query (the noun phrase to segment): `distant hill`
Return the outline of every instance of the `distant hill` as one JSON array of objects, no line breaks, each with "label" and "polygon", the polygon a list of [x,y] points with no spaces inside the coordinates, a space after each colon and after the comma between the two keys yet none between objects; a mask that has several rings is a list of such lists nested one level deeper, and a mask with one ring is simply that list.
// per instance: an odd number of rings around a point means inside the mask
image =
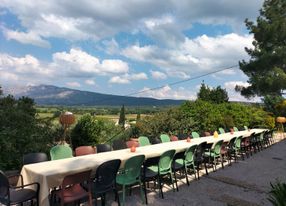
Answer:
[{"label": "distant hill", "polygon": [[14,89],[8,89],[7,93],[8,92],[16,97],[26,96],[34,99],[38,105],[53,105],[76,106],[97,106],[101,105],[108,106],[117,106],[121,105],[132,106],[158,106],[177,105],[181,104],[184,100],[175,100],[167,99],[161,100],[152,98],[136,97],[122,96],[105,94],[97,93],[93,92],[83,91],[50,85],[40,85],[38,86],[29,86],[21,88]]}]

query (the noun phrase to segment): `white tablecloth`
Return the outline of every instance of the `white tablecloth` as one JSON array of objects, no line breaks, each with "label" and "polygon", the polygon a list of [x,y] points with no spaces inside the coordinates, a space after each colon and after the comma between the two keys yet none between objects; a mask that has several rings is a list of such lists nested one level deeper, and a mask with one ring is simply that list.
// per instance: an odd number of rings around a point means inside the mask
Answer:
[{"label": "white tablecloth", "polygon": [[143,154],[145,155],[146,159],[152,157],[160,156],[163,152],[167,150],[174,149],[178,152],[180,152],[195,144],[198,144],[204,141],[211,143],[215,142],[219,140],[229,141],[232,137],[243,136],[248,136],[254,132],[259,133],[264,131],[264,129],[253,129],[249,131],[248,130],[244,131],[234,132],[234,134],[227,133],[219,135],[219,137],[215,138],[213,136],[191,139],[191,142],[186,142],[186,140],[177,141],[158,144],[141,147],[137,148],[135,153],[130,152],[130,149],[126,149],[83,156],[76,157],[33,164],[23,166],[21,173],[23,176],[25,184],[36,182],[40,183],[40,192],[39,197],[41,206],[49,206],[49,194],[50,188],[56,187],[60,185],[63,179],[66,175],[74,173],[91,169],[95,173],[96,168],[102,163],[109,160],[116,159],[120,159],[122,162],[121,167],[123,166],[126,160],[132,156]]}]

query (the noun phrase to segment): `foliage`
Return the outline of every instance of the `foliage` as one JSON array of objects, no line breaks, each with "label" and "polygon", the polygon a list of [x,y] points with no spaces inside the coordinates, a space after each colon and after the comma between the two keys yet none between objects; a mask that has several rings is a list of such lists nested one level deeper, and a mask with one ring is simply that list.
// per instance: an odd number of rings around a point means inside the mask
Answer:
[{"label": "foliage", "polygon": [[136,125],[137,125],[140,135],[145,135],[151,137],[157,137],[162,133],[171,133],[171,132],[176,134],[181,133],[187,133],[189,129],[193,127],[194,122],[193,122],[192,118],[187,117],[178,109],[180,108],[172,108],[168,110],[163,112],[157,113],[155,115],[146,117],[141,119]]},{"label": "foliage", "polygon": [[277,116],[282,116],[286,117],[286,100],[284,100],[282,101],[275,106],[276,112],[277,110]]},{"label": "foliage", "polygon": [[284,183],[277,182],[274,184],[271,183],[271,187],[270,196],[268,199],[274,206],[286,206],[286,184]]},{"label": "foliage", "polygon": [[123,105],[120,111],[119,119],[118,124],[121,125],[122,128],[125,128],[125,123],[126,119],[125,114],[125,109],[124,105]]},{"label": "foliage", "polygon": [[273,116],[279,116],[283,115],[281,113],[281,109],[284,110],[281,108],[280,110],[280,108],[281,106],[283,107],[282,105],[278,107],[278,105],[283,104],[283,97],[275,95],[265,95],[263,99],[262,99],[263,101],[265,110],[272,113],[273,114],[275,115]]},{"label": "foliage", "polygon": [[37,120],[36,115],[36,111],[34,107],[34,102],[31,98],[23,97],[17,100],[13,96],[9,96],[5,97],[0,96],[0,169],[6,170],[19,169],[22,164],[22,155],[31,152],[48,152],[52,142],[52,137],[54,133],[49,122]]},{"label": "foliage", "polygon": [[199,91],[197,95],[197,98],[200,100],[206,101],[219,104],[219,103],[228,102],[228,95],[225,89],[223,89],[219,86],[215,88],[212,89],[208,87],[208,86],[203,83],[202,83]]},{"label": "foliage", "polygon": [[85,114],[79,119],[77,123],[74,127],[71,132],[72,146],[76,147],[84,145],[95,145],[99,143],[103,143],[115,135],[120,133],[121,132],[121,128],[116,126],[115,125],[113,121],[108,120],[101,118],[97,118],[89,114]]},{"label": "foliage", "polygon": [[262,96],[268,95],[277,96],[282,96],[283,90],[286,89],[286,37],[286,17],[285,13],[286,7],[286,0],[266,0],[263,5],[263,7],[260,11],[260,15],[257,19],[256,24],[246,19],[246,25],[251,34],[253,34],[255,39],[252,43],[255,48],[246,48],[246,51],[251,58],[247,61],[243,60],[240,64],[240,68],[249,78],[250,86],[245,87],[241,86],[237,86],[236,88],[240,93],[246,97],[251,97],[255,95]]}]

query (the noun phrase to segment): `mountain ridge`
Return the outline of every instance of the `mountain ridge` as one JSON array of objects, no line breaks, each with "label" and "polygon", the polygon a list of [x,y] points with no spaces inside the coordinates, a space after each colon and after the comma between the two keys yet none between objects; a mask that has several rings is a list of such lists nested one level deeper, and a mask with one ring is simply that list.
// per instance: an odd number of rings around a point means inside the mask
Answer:
[{"label": "mountain ridge", "polygon": [[7,92],[13,95],[17,98],[24,96],[30,97],[35,100],[36,104],[41,105],[47,105],[80,106],[117,106],[121,105],[132,106],[157,106],[178,105],[185,101],[185,100],[162,99],[158,99],[146,97],[136,97],[115,95],[109,94],[105,94],[94,92],[72,89],[64,87],[59,87],[52,85],[43,85],[30,86],[14,89],[7,89]]}]

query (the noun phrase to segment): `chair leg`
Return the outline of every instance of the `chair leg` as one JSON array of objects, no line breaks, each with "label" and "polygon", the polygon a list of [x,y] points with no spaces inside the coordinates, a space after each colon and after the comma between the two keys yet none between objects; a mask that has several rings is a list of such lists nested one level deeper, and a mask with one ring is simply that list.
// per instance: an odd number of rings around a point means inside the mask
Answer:
[{"label": "chair leg", "polygon": [[122,206],[126,205],[125,204],[125,194],[126,196],[125,191],[125,185],[123,185],[123,192],[122,196],[123,194],[122,199]]},{"label": "chair leg", "polygon": [[[142,202],[144,205],[145,201],[144,203],[144,196],[143,198],[144,194],[143,190],[142,186],[142,182],[139,180],[140,193]],[[145,197],[146,200],[146,196]],[[145,194],[146,195],[146,192]],[[146,201],[146,202],[147,202],[148,201]]]},{"label": "chair leg", "polygon": [[158,176],[159,190],[161,194],[161,198],[164,199],[163,191],[162,190],[161,177],[159,174]]},{"label": "chair leg", "polygon": [[194,163],[192,165],[195,178],[196,179],[197,179],[196,175],[196,171]]},{"label": "chair leg", "polygon": [[204,162],[205,172],[206,170],[206,175],[208,175],[208,170],[207,169],[206,162]]},{"label": "chair leg", "polygon": [[146,183],[144,179],[143,186],[144,186],[145,200],[146,204],[148,204],[147,193]]},{"label": "chair leg", "polygon": [[185,175],[187,184],[189,187],[189,183],[187,170],[187,166],[185,166]]},{"label": "chair leg", "polygon": [[177,182],[176,171],[174,169],[174,174],[176,187],[176,190],[179,191],[178,188]]},{"label": "chair leg", "polygon": [[[173,192],[175,192],[174,182],[173,177],[172,170],[170,173],[171,183],[172,181]],[[176,184],[177,186],[177,181]]]},{"label": "chair leg", "polygon": [[199,164],[198,162],[196,166],[197,167],[197,171],[198,181],[200,179],[199,174]]},{"label": "chair leg", "polygon": [[225,155],[220,155],[222,167],[224,170],[224,164],[223,163],[224,159],[223,156]]}]

